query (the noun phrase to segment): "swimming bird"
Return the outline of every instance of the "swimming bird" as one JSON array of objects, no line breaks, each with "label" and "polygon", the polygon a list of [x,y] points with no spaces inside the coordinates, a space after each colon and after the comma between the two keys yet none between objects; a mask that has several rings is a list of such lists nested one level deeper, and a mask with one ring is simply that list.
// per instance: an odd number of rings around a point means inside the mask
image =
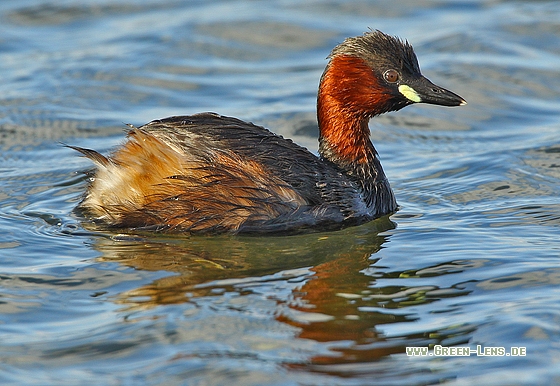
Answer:
[{"label": "swimming bird", "polygon": [[129,131],[126,142],[107,157],[93,150],[71,146],[91,160],[97,166],[80,207],[86,216],[109,227],[182,233],[294,233],[313,230],[330,230],[364,223],[396,211],[398,206],[376,150],[370,139],[369,120],[378,115],[397,110],[414,103],[425,103],[445,106],[459,106],[467,103],[462,97],[431,82],[422,75],[413,47],[408,42],[376,30],[345,40],[332,50],[320,81],[317,100],[317,115],[319,130],[319,157],[306,149],[260,126],[234,118],[211,113],[172,117],[156,120]]}]

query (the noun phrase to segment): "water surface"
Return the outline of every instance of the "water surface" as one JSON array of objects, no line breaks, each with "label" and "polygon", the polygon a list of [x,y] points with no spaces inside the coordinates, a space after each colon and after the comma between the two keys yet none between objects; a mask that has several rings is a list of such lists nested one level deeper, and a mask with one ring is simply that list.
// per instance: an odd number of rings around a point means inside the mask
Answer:
[{"label": "water surface", "polygon": [[[554,384],[560,382],[560,272],[558,235],[560,224],[560,47],[560,3],[553,1],[305,1],[58,1],[25,0],[0,2],[0,380],[2,384],[120,384],[257,385]],[[148,235],[92,229],[73,211],[87,184],[88,162],[60,143],[67,143],[106,152],[123,141],[127,122],[136,125],[167,116],[212,111],[257,122],[316,151],[315,101],[317,85],[331,48],[346,37],[363,33],[369,27],[406,38],[414,45],[424,74],[434,82],[461,94],[470,104],[456,109],[416,105],[371,121],[373,139],[402,209],[397,214],[364,225],[335,232],[285,237],[201,237]],[[406,346],[526,347],[526,356],[412,357],[406,355]]]}]

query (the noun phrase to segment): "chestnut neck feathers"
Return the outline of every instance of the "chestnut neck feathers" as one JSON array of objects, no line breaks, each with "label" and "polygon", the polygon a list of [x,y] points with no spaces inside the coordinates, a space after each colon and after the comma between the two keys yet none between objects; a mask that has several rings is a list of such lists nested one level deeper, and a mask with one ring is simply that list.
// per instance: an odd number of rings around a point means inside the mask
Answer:
[{"label": "chestnut neck feathers", "polygon": [[[383,182],[386,186],[386,191],[390,189],[375,149],[370,139],[370,131],[368,125],[370,118],[386,112],[398,110],[413,102],[390,89],[383,77],[384,71],[395,68],[414,74],[420,74],[418,63],[412,47],[407,43],[378,31],[373,31],[357,37],[347,39],[341,44],[334,48],[329,57],[330,61],[321,78],[318,95],[317,110],[320,134],[319,141],[319,152],[322,158],[336,165],[362,186],[364,198],[368,204],[375,200],[376,185]],[[391,205],[397,208],[393,198]]]}]

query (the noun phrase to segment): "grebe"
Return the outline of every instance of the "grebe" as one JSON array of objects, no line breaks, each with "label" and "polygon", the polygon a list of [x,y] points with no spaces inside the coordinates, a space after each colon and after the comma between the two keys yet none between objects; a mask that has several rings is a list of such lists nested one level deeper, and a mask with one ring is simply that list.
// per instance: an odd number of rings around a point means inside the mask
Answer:
[{"label": "grebe", "polygon": [[319,157],[292,142],[261,127],[235,118],[210,113],[164,118],[130,130],[125,144],[107,157],[95,151],[71,146],[95,163],[97,168],[84,198],[79,207],[94,220],[111,227],[190,233],[241,233],[298,232],[311,229],[330,230],[363,223],[396,211],[398,207],[394,195],[380,163],[377,152],[370,140],[369,119],[377,115],[398,110],[413,103],[426,103],[447,106],[457,106],[467,104],[463,98],[432,83],[422,75],[412,46],[407,42],[379,31],[369,31],[361,36],[349,38],[333,49],[320,81],[317,103],[317,113],[319,129]]}]

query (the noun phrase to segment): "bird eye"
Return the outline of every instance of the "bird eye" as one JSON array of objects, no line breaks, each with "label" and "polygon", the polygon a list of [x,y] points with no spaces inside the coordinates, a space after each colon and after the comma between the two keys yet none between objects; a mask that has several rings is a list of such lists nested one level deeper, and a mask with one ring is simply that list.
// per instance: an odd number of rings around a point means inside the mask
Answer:
[{"label": "bird eye", "polygon": [[390,83],[394,83],[398,81],[399,79],[399,75],[397,71],[392,69],[388,70],[383,74],[385,80]]}]

